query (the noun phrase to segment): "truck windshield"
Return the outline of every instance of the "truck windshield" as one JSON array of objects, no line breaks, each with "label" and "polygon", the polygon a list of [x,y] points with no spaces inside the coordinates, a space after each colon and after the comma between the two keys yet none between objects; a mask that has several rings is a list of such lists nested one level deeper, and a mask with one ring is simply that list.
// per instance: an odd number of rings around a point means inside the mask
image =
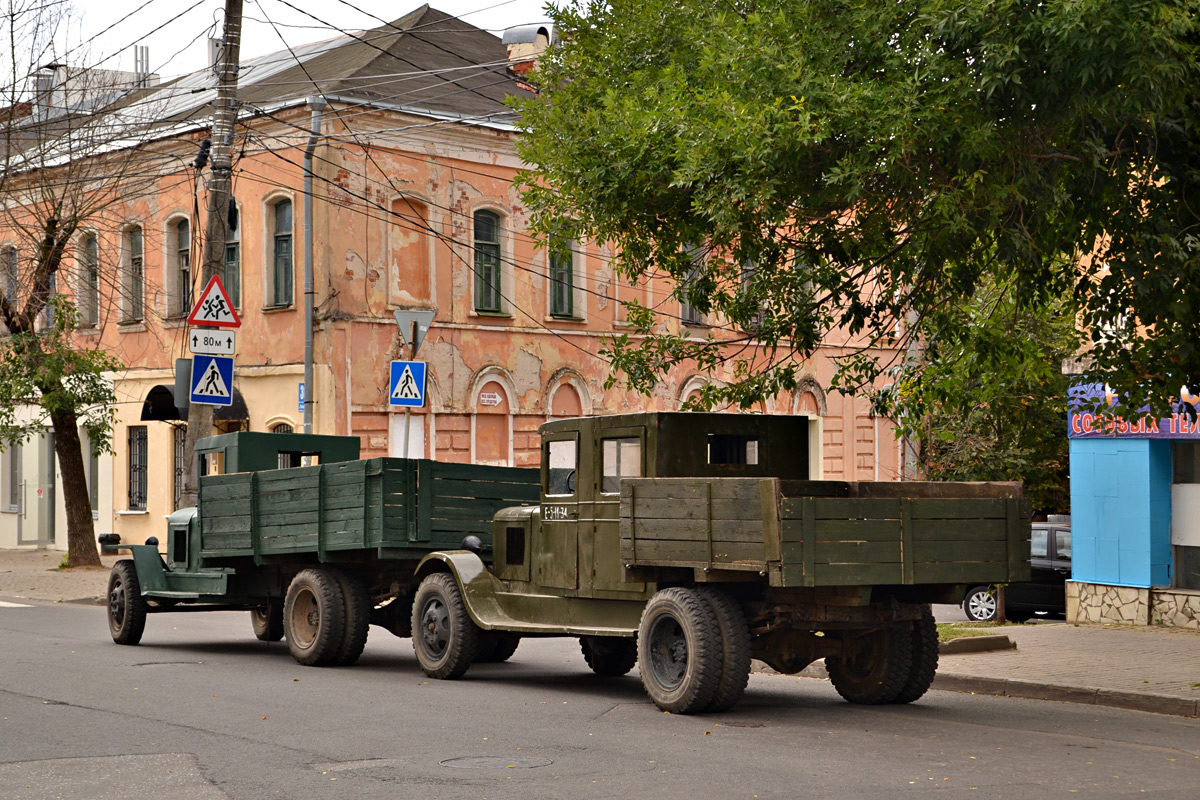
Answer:
[{"label": "truck windshield", "polygon": [[620,492],[620,479],[624,477],[642,477],[642,460],[640,439],[635,437],[602,440],[602,469],[601,492],[611,494]]}]

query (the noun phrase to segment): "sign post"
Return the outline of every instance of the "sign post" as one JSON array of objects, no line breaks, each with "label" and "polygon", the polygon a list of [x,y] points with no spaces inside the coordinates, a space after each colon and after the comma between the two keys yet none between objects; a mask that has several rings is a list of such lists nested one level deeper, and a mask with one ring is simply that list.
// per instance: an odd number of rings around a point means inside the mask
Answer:
[{"label": "sign post", "polygon": [[[410,410],[412,406],[424,407],[426,363],[413,360],[409,362],[392,362],[389,384],[389,405],[404,406],[403,457],[409,458],[410,418]],[[403,343],[410,346],[410,359],[415,359],[418,348],[423,341],[436,315],[436,311],[422,310],[395,310],[394,315]],[[415,403],[411,395],[414,385],[419,385],[419,393]]]}]

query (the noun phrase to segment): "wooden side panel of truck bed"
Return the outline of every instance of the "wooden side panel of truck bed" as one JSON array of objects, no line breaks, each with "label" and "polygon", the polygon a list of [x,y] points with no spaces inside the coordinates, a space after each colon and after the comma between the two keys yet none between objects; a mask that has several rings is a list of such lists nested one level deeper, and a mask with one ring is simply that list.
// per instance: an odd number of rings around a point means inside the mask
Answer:
[{"label": "wooden side panel of truck bed", "polygon": [[474,533],[490,544],[491,518],[499,508],[538,502],[538,470],[454,464],[412,459],[378,458],[297,468],[202,477],[199,520],[202,557],[215,558],[279,555],[374,549],[382,556],[413,557],[432,549],[458,548],[464,536]]},{"label": "wooden side panel of truck bed", "polygon": [[[964,485],[956,498],[953,484],[913,485],[911,497],[877,497],[867,485],[843,484],[833,493],[828,484],[810,486],[816,495],[783,495],[776,479],[658,479],[623,480],[621,500],[621,557],[626,564],[642,567],[686,567],[704,570],[762,572],[774,586],[899,585],[1021,581],[1029,579],[1029,516],[1027,504],[1011,485],[1000,485],[980,496],[980,485]],[[788,492],[805,491],[805,483],[788,481]]]}]

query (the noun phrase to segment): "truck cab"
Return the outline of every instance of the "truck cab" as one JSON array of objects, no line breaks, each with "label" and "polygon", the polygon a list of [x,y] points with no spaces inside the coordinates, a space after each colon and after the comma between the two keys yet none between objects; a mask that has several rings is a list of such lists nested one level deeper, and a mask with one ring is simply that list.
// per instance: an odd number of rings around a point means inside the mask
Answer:
[{"label": "truck cab", "polygon": [[609,599],[647,599],[655,587],[629,568],[620,556],[621,481],[631,478],[776,478],[783,480],[814,480],[810,432],[816,423],[807,417],[677,412],[655,412],[551,421],[542,426],[540,506],[505,510],[497,516],[493,533],[494,574],[517,591]]}]

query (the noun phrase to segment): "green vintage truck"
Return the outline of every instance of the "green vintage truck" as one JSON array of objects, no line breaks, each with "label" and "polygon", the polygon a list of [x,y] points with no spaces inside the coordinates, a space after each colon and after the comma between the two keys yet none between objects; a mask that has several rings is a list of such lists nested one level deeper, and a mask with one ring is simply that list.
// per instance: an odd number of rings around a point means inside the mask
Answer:
[{"label": "green vintage truck", "polygon": [[[1028,580],[1029,512],[1019,484],[812,481],[817,452],[807,417],[663,412],[558,420],[542,425],[541,471],[377,459],[335,462],[323,455],[321,467],[241,472],[202,478],[200,509],[177,512],[169,522],[166,560],[155,545],[131,546],[135,561],[116,564],[110,584],[110,625],[115,640],[137,641],[147,611],[178,610],[182,604],[252,609],[259,638],[287,636],[292,655],[304,664],[345,664],[358,658],[369,621],[411,638],[419,665],[431,678],[459,678],[474,662],[506,659],[524,636],[578,637],[587,666],[601,676],[623,676],[637,664],[645,691],[660,708],[682,714],[733,708],[747,687],[752,657],[790,674],[823,657],[835,689],[850,703],[910,703],[928,690],[937,667],[937,637],[929,603],[958,603],[966,585]],[[457,476],[453,493],[435,489],[438,469]],[[211,585],[180,587],[189,580],[211,581]]]}]

